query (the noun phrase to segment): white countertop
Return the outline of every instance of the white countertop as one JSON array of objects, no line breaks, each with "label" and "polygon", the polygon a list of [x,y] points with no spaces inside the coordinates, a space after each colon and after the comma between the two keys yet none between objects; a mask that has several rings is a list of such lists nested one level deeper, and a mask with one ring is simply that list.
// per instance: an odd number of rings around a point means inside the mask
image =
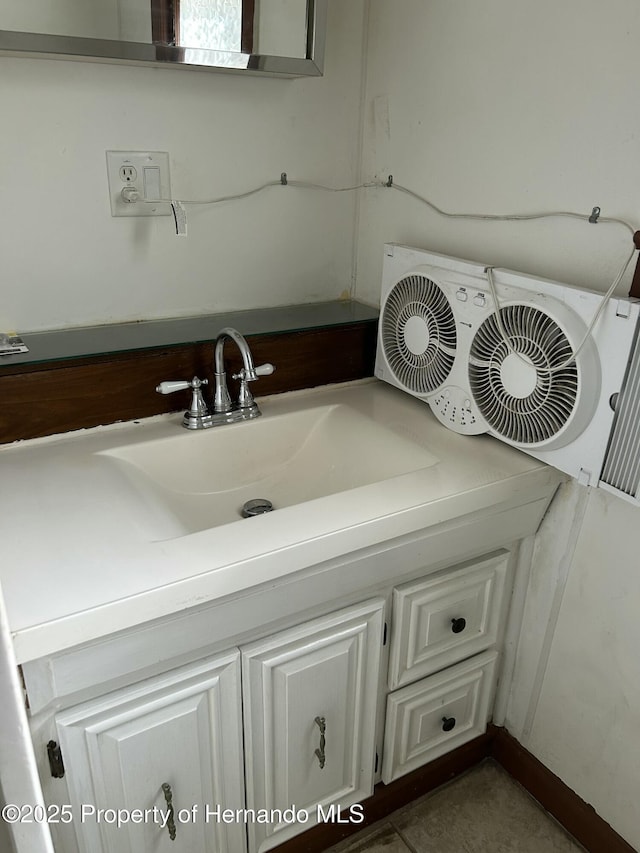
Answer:
[{"label": "white countertop", "polygon": [[[449,431],[437,423],[425,404],[374,379],[260,399],[264,419],[321,405],[347,404],[437,457],[434,465],[372,484],[284,508],[270,514],[185,535],[173,516],[152,500],[145,501],[114,466],[97,453],[124,445],[180,434],[185,443],[198,437],[180,426],[181,415],[169,415],[0,447],[0,472],[4,498],[0,526],[3,547],[0,578],[18,661],[23,662],[201,603],[223,597],[377,543],[414,532],[496,504],[514,500],[524,504],[554,490],[561,477],[554,469],[487,436],[468,438]],[[253,429],[249,424],[224,426],[215,430]]]}]

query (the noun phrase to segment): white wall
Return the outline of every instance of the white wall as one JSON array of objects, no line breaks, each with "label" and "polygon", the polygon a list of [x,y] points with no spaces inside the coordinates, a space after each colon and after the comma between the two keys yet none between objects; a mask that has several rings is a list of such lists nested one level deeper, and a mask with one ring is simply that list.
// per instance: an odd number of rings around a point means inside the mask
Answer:
[{"label": "white wall", "polygon": [[116,0],[58,0],[54,3],[49,0],[29,0],[28,4],[12,0],[0,0],[0,29],[66,35],[91,38],[118,38],[118,10]]},{"label": "white wall", "polygon": [[[633,0],[576,0],[528,2],[521,0],[403,0],[402,4],[371,0],[364,118],[363,179],[392,177],[449,211],[504,213],[557,209],[589,212],[597,204],[605,215],[621,217],[640,227],[640,110],[635,108],[635,83],[640,75],[640,6]],[[563,488],[547,516],[536,546],[506,727],[584,799],[638,850],[640,831],[636,804],[640,798],[640,669],[638,665],[640,581],[637,567],[640,548],[640,511],[617,498],[569,484]],[[561,219],[521,224],[469,223],[443,218],[395,191],[374,189],[363,193],[359,214],[356,297],[378,304],[383,242],[397,241],[605,290],[632,246],[625,230]],[[630,271],[620,292],[628,290]]]},{"label": "white wall", "polygon": [[[569,492],[583,492],[584,516],[578,526],[576,540],[568,559],[566,585],[556,563],[547,560],[551,529],[545,525],[539,537],[539,549],[529,592],[529,599],[512,698],[506,725],[542,762],[571,786],[636,849],[640,849],[640,826],[636,809],[640,792],[640,674],[638,606],[640,599],[640,573],[637,566],[640,549],[639,509],[601,490],[586,490],[573,484]],[[541,616],[546,609],[532,606],[541,599],[540,587],[550,581],[556,584],[558,613],[551,609],[551,624],[546,631]],[[540,672],[541,677],[529,695],[526,659],[531,648],[537,648],[543,638]],[[552,533],[556,551],[562,539],[557,529]],[[565,517],[566,529],[571,529],[572,517]],[[555,514],[565,516],[563,506]]]},{"label": "white wall", "polygon": [[0,328],[29,330],[334,299],[351,287],[355,196],[277,187],[247,201],[189,209],[189,237],[174,237],[170,218],[111,218],[106,176],[105,150],[165,150],[170,153],[172,190],[176,198],[212,197],[245,191],[288,172],[290,178],[339,185],[353,182],[359,156],[363,0],[330,1],[325,77],[288,80],[214,73],[0,57],[0,111],[4,131],[0,135],[0,193],[4,206],[0,236],[2,283]]},{"label": "white wall", "polygon": [[[522,0],[402,0],[401,4],[371,0],[365,120],[364,177],[389,175],[450,211],[504,213],[559,209],[589,213],[598,204],[604,215],[623,217],[640,224],[640,162],[637,143],[640,132],[640,111],[634,109],[635,80],[639,69],[640,5],[633,0],[613,0],[605,5],[594,0],[543,0],[533,3]],[[368,190],[362,206],[356,293],[374,303],[378,298],[383,241],[398,241],[600,289],[609,283],[631,247],[626,230],[562,220],[516,224],[470,223],[448,220],[395,191]]]}]

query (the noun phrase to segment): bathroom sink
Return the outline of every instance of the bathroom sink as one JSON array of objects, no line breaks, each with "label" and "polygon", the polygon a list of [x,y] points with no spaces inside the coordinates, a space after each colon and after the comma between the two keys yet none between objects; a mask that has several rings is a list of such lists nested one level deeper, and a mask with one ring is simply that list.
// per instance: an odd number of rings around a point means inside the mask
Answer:
[{"label": "bathroom sink", "polygon": [[199,431],[178,430],[170,437],[143,441],[103,451],[98,454],[118,467],[137,491],[150,500],[158,502],[176,518],[186,534],[208,529],[240,520],[242,507],[249,499],[264,498],[271,502],[275,511],[311,500],[354,489],[434,465],[439,460],[424,447],[346,404],[338,403],[278,414],[265,414],[260,419]]}]

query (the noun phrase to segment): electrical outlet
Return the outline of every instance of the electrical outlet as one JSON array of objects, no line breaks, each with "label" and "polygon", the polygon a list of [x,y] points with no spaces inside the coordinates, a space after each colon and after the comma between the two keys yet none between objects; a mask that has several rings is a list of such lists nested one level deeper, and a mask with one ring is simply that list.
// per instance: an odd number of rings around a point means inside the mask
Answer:
[{"label": "electrical outlet", "polygon": [[131,183],[136,181],[137,177],[137,171],[133,165],[124,165],[120,167],[119,174],[122,181],[126,183]]},{"label": "electrical outlet", "polygon": [[171,208],[168,202],[171,198],[169,171],[169,156],[167,152],[143,152],[107,151],[106,156],[111,212],[112,216],[148,216],[171,215]]}]

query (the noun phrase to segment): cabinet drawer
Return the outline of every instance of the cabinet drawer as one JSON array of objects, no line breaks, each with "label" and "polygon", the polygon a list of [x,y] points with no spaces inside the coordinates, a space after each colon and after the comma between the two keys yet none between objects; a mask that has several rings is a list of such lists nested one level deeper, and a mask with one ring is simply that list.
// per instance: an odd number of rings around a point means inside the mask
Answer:
[{"label": "cabinet drawer", "polygon": [[481,560],[476,560],[419,581],[406,584],[395,589],[393,595],[393,616],[389,674],[389,686],[391,690],[424,677],[494,645],[498,635],[509,553],[501,550]]},{"label": "cabinet drawer", "polygon": [[495,682],[497,651],[489,651],[414,684],[405,687],[388,696],[382,772],[382,780],[387,784],[483,733],[489,720]]}]

